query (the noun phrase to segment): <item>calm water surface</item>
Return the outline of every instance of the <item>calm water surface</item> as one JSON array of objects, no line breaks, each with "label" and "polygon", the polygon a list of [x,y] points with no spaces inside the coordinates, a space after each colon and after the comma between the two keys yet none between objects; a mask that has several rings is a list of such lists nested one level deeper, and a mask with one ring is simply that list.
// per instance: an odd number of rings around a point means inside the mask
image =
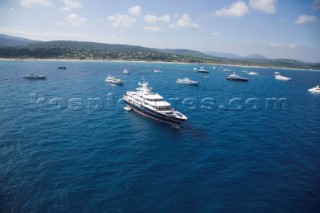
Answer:
[{"label": "calm water surface", "polygon": [[[226,81],[227,73],[220,65],[214,69],[207,65],[161,64],[147,63],[0,61],[0,212],[210,212],[317,212],[320,208],[320,95],[311,94],[306,90],[320,83],[320,71],[283,70],[254,68],[248,70],[258,72],[259,76],[249,76],[242,72],[243,67],[227,67],[250,80],[246,83]],[[123,110],[122,96],[128,90],[135,90],[142,78],[189,119],[180,129],[145,118],[135,113]],[[105,83],[104,79],[110,73],[125,81],[124,86],[113,86]],[[174,82],[182,76],[201,81],[199,86],[178,85]],[[47,80],[28,80],[21,77],[32,72],[47,75]],[[276,70],[294,79],[289,82],[276,81],[272,75]],[[196,73],[193,68],[203,66],[211,72],[207,74]],[[125,68],[131,71],[130,75],[121,74]],[[163,72],[154,74],[153,70],[160,67]],[[57,66],[67,66],[67,70],[58,70]]]}]

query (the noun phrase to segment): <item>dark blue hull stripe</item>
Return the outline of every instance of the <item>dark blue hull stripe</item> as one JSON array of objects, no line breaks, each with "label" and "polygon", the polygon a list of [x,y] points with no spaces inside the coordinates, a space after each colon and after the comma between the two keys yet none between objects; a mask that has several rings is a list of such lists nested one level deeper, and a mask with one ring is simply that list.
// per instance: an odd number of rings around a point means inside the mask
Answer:
[{"label": "dark blue hull stripe", "polygon": [[136,111],[148,117],[150,117],[156,120],[164,122],[171,124],[175,124],[178,125],[184,121],[185,120],[170,118],[165,116],[159,113],[154,112],[149,109],[144,107],[140,107],[133,104],[124,100],[125,104],[126,104],[131,107]]}]

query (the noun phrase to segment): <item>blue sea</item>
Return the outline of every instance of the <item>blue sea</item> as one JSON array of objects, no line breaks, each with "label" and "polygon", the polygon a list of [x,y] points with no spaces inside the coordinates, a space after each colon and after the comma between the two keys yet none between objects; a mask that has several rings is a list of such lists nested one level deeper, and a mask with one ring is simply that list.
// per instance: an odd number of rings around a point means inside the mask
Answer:
[{"label": "blue sea", "polygon": [[[320,71],[313,71],[248,67],[248,71],[258,72],[258,76],[250,76],[242,72],[244,67],[197,64],[179,64],[69,61],[0,61],[0,212],[191,212],[319,212],[320,206],[320,95],[311,94],[306,90],[320,83]],[[143,79],[179,111],[189,118],[178,128],[142,116],[134,112],[124,110],[122,98],[126,91],[135,90]],[[224,72],[225,68],[251,79],[247,82],[234,82],[225,80],[230,72]],[[104,82],[108,73],[124,80],[124,86],[113,86]],[[177,79],[184,77],[200,81],[200,86],[180,85],[175,83]],[[31,73],[46,74],[47,80],[29,80],[21,77]],[[288,82],[275,80],[273,75],[276,71],[294,80]],[[197,73],[193,70],[202,66],[208,70],[208,74]],[[122,69],[129,69],[131,75],[122,74]],[[57,66],[66,66],[67,70],[58,70]],[[161,74],[153,71],[158,68],[162,69]]]}]

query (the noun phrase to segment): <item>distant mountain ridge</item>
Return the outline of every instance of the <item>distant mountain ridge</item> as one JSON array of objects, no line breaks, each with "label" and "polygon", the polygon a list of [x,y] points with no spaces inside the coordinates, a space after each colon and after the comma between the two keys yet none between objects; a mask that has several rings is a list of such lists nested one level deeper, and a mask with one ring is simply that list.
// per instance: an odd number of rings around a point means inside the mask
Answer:
[{"label": "distant mountain ridge", "polygon": [[7,58],[37,58],[44,59],[48,58],[61,59],[83,59],[98,60],[128,60],[137,61],[141,60],[154,61],[158,60],[161,61],[167,61],[182,60],[182,58],[177,57],[173,57],[173,55],[160,52],[153,49],[140,46],[101,43],[91,42],[69,41],[49,41],[47,42],[41,42],[31,43],[26,45],[14,46],[6,46],[0,47],[0,57]]},{"label": "distant mountain ridge", "polygon": [[32,40],[24,38],[12,36],[7,35],[3,34],[0,34],[0,46],[12,46],[27,45],[33,43],[40,42],[38,41]]},{"label": "distant mountain ridge", "polygon": [[185,49],[156,49],[156,50],[167,53],[181,55],[197,57],[202,57],[206,58],[211,57],[211,56],[202,52],[193,50]]},{"label": "distant mountain ridge", "polygon": [[266,60],[270,60],[270,59],[260,54],[251,54],[246,56],[243,58],[250,59],[257,59]]},{"label": "distant mountain ridge", "polygon": [[243,57],[243,56],[238,55],[230,53],[224,53],[212,51],[208,51],[210,52],[204,52],[205,54],[216,57],[219,57],[231,59],[259,59],[268,60],[270,59],[260,54],[251,54]]},{"label": "distant mountain ridge", "polygon": [[230,53],[226,53],[211,51],[207,52],[204,52],[205,54],[216,57],[220,57],[230,59],[235,59],[242,58],[242,56]]},{"label": "distant mountain ridge", "polygon": [[248,66],[279,67],[311,69],[320,69],[320,63],[307,63],[295,60],[287,59],[270,59],[264,56],[257,54],[253,54],[243,57],[234,54],[211,52],[203,52],[185,49],[158,49],[132,45],[114,44],[109,44],[93,42],[69,41],[50,41],[46,42],[42,41],[36,41],[28,39],[0,34],[0,58],[5,58],[22,59],[26,58],[49,59],[75,59],[106,60],[149,61],[177,62],[196,63],[221,64]]},{"label": "distant mountain ridge", "polygon": [[131,45],[115,44],[111,44],[92,42],[72,41],[58,40],[56,41],[51,41],[43,42],[31,43],[27,45],[25,45],[26,47],[34,49],[39,48],[45,48],[72,49],[83,49],[96,51],[103,50],[121,51],[126,50],[130,51],[133,50],[138,50],[142,51],[149,50],[149,48],[144,48],[146,47]]}]

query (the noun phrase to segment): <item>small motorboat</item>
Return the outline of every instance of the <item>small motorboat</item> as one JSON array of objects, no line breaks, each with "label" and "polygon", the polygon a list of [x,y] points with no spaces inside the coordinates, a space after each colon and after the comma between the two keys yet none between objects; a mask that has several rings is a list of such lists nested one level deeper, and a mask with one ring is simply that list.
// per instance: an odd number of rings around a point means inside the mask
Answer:
[{"label": "small motorboat", "polygon": [[124,69],[123,72],[123,74],[130,74],[130,72],[126,69]]},{"label": "small motorboat", "polygon": [[251,71],[246,74],[250,75],[258,75],[258,73]]},{"label": "small motorboat", "polygon": [[153,71],[156,73],[161,73],[162,72],[160,68],[158,68]]},{"label": "small motorboat", "polygon": [[235,74],[235,72],[232,73],[234,74],[230,74],[227,78],[227,80],[240,81],[245,81],[245,82],[249,80],[250,79],[241,77],[240,76]]},{"label": "small motorboat", "polygon": [[42,80],[46,79],[46,76],[44,75],[37,74],[31,73],[31,74],[23,76],[23,78],[28,79],[34,80],[38,79],[42,79]]},{"label": "small motorboat", "polygon": [[320,94],[320,85],[316,85],[318,86],[309,89],[308,91],[315,94]]},{"label": "small motorboat", "polygon": [[185,77],[186,78],[180,79],[179,79],[175,82],[178,84],[184,84],[193,85],[197,85],[200,83],[197,81],[195,81]]},{"label": "small motorboat", "polygon": [[274,73],[276,81],[277,80],[286,81],[290,81],[293,79],[285,76],[283,76],[278,72],[276,72]]},{"label": "small motorboat", "polygon": [[105,79],[105,83],[106,82],[113,84],[123,84],[123,81],[122,80],[110,75]]},{"label": "small motorboat", "polygon": [[132,110],[132,107],[131,107],[127,105],[125,105],[124,108],[124,110],[128,111]]},{"label": "small motorboat", "polygon": [[58,69],[66,69],[68,67],[63,66],[59,66]]},{"label": "small motorboat", "polygon": [[210,72],[205,69],[203,68],[205,67],[201,67],[201,68],[197,70],[197,72],[204,73],[208,73]]}]

